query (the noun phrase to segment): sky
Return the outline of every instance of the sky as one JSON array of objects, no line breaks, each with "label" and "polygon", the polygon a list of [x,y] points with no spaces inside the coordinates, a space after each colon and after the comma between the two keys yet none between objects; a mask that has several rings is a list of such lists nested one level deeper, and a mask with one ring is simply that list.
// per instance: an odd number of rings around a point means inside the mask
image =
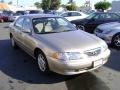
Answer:
[{"label": "sky", "polygon": [[[31,6],[32,5],[36,2],[40,2],[42,0],[18,0],[18,3],[20,6]],[[72,0],[76,2],[77,6],[80,6],[84,4],[86,0]],[[92,4],[97,2],[100,1],[104,1],[102,0],[90,0]],[[61,0],[62,5],[63,4],[66,4],[69,0]],[[8,2],[12,1],[16,2],[17,0],[5,0],[3,1]],[[106,0],[110,2],[114,0]]]}]

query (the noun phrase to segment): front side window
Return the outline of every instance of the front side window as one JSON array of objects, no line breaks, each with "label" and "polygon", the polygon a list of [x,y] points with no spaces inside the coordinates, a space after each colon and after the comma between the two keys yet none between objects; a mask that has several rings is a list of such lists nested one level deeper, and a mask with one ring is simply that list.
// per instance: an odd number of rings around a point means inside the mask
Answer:
[{"label": "front side window", "polygon": [[70,23],[66,20],[60,17],[54,18],[50,17],[52,18],[49,17],[47,18],[41,18],[33,19],[33,26],[35,33],[44,33],[42,34],[47,33],[53,33],[66,32],[76,30],[76,28]]},{"label": "front side window", "polygon": [[106,17],[104,18],[111,20],[115,20],[120,19],[120,17],[117,15],[113,13],[109,13],[111,14],[106,14]]},{"label": "front side window", "polygon": [[98,14],[93,18],[96,20],[105,20],[106,18],[106,14],[102,13],[104,14]]},{"label": "front side window", "polygon": [[24,21],[23,26],[23,30],[30,30],[30,26],[31,22],[30,24],[30,19],[28,18],[27,17]]},{"label": "front side window", "polygon": [[85,18],[89,20],[94,18],[96,15],[94,12],[93,14],[91,14],[87,17]]}]

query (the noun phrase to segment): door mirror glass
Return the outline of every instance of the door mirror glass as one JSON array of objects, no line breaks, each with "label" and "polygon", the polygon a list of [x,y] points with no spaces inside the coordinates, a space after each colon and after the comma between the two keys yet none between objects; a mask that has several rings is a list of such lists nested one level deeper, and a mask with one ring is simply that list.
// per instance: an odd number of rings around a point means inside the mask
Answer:
[{"label": "door mirror glass", "polygon": [[72,25],[76,27],[76,24],[74,24]]},{"label": "door mirror glass", "polygon": [[27,28],[28,29],[24,29],[23,32],[26,33],[31,33],[31,30]]}]

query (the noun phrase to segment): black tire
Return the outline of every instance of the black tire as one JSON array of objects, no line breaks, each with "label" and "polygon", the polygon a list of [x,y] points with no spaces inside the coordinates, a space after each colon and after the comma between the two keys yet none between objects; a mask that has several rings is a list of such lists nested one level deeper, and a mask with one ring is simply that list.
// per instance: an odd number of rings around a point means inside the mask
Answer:
[{"label": "black tire", "polygon": [[112,41],[112,43],[111,43],[113,47],[120,49],[120,33],[119,33],[115,35],[114,34]]},{"label": "black tire", "polygon": [[38,51],[36,57],[37,63],[38,61],[38,66],[41,72],[45,73],[46,74],[50,73],[50,72],[47,60],[46,56],[40,51]]},{"label": "black tire", "polygon": [[18,47],[13,37],[11,37],[11,46],[15,49],[19,48]]},{"label": "black tire", "polygon": [[5,21],[2,19],[0,19],[0,22],[3,23]]}]

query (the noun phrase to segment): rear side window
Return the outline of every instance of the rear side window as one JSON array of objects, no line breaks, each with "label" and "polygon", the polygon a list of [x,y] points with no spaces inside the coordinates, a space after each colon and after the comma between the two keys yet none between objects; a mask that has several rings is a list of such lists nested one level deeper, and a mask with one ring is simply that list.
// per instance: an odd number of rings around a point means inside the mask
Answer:
[{"label": "rear side window", "polygon": [[60,16],[67,17],[68,17],[68,13],[65,13]]},{"label": "rear side window", "polygon": [[81,14],[76,12],[71,12],[71,16],[81,16]]},{"label": "rear side window", "polygon": [[23,24],[24,18],[19,18],[15,23],[15,25],[16,27],[21,29]]},{"label": "rear side window", "polygon": [[109,14],[106,14],[106,19],[115,20],[120,19],[120,17],[116,14],[111,14],[113,13]]}]

